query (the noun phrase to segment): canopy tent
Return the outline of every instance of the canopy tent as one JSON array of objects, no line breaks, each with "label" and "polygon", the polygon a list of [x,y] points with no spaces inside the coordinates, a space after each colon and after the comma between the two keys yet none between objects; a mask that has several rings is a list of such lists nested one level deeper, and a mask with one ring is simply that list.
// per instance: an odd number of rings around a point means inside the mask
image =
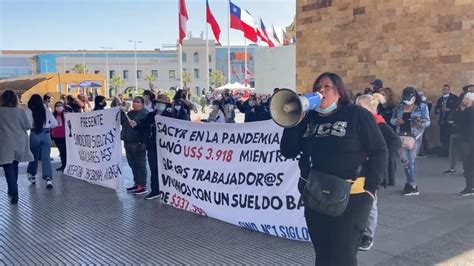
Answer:
[{"label": "canopy tent", "polygon": [[255,89],[256,88],[252,88],[248,85],[244,85],[238,82],[233,82],[235,83],[228,83],[223,86],[216,88],[215,91],[221,91],[226,89],[233,90],[250,91],[254,91]]},{"label": "canopy tent", "polygon": [[83,82],[72,84],[70,84],[69,88],[97,88],[102,87],[102,85],[96,82],[92,81],[81,81]]}]

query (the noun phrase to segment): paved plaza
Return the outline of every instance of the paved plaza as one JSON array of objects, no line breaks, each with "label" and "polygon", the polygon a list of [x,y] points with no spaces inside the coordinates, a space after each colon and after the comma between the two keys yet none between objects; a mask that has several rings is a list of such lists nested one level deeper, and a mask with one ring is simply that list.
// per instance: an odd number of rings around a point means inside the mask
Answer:
[{"label": "paved plaza", "polygon": [[[219,265],[239,264],[252,265],[311,265],[315,261],[311,244],[274,237],[251,231],[210,218],[201,217],[160,204],[158,200],[146,202],[142,196],[129,195],[121,190],[117,192],[58,174],[54,177],[54,190],[48,191],[42,181],[33,186],[29,186],[26,177],[26,165],[21,163],[20,176],[20,200],[18,206],[11,206],[7,199],[5,181],[1,170],[0,193],[0,265],[116,264]],[[420,196],[404,197],[400,195],[403,184],[403,173],[399,168],[397,187],[379,190],[379,224],[374,246],[371,251],[358,253],[360,265],[474,265],[474,198],[462,198],[455,194],[463,188],[464,180],[461,175],[441,175],[448,163],[446,158],[418,159]],[[127,168],[124,187],[131,184],[131,173]]]}]

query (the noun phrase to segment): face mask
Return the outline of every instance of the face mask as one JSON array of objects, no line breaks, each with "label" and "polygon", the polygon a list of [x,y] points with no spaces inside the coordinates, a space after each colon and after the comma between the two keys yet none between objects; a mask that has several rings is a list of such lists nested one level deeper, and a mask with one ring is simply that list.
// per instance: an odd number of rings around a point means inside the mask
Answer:
[{"label": "face mask", "polygon": [[445,94],[441,97],[445,98],[449,97],[449,94]]},{"label": "face mask", "polygon": [[177,105],[174,107],[176,111],[180,111],[181,110],[181,106],[179,105]]},{"label": "face mask", "polygon": [[426,102],[427,101],[427,97],[426,96],[422,96],[421,99],[421,101]]},{"label": "face mask", "polygon": [[316,111],[319,113],[323,114],[327,114],[332,112],[337,109],[337,103],[335,102],[333,103],[329,106],[328,107],[323,109],[321,108],[316,108]]},{"label": "face mask", "polygon": [[63,112],[64,108],[65,107],[60,106],[62,107],[57,107],[55,108],[56,112],[60,112],[59,113]]},{"label": "face mask", "polygon": [[254,101],[249,101],[249,105],[252,106],[254,105]]},{"label": "face mask", "polygon": [[160,103],[158,103],[157,108],[157,109],[160,113],[164,111],[166,108],[166,104]]},{"label": "face mask", "polygon": [[412,100],[404,100],[403,102],[407,105],[413,105],[415,103],[416,97],[414,96],[410,99]]}]

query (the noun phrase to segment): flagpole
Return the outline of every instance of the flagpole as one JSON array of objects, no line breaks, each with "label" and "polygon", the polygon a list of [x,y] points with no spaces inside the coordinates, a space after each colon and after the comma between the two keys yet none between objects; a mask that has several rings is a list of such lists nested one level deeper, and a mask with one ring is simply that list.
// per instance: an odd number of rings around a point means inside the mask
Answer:
[{"label": "flagpole", "polygon": [[206,5],[206,63],[207,61],[206,66],[206,91],[209,90],[210,85],[209,76],[210,75],[209,68],[209,44],[208,31],[207,14],[207,3]]},{"label": "flagpole", "polygon": [[245,61],[244,78],[244,85],[248,85],[245,83],[248,83],[247,78],[247,46],[246,39],[244,36],[244,44],[245,48],[244,53]]},{"label": "flagpole", "polygon": [[227,38],[228,46],[228,55],[227,53],[228,61],[228,82],[230,85],[231,81],[231,71],[230,50],[230,0],[228,2],[228,9],[227,7],[228,15],[227,23],[228,29],[228,34]]},{"label": "flagpole", "polygon": [[[181,89],[183,89],[183,74],[182,55],[182,45],[180,42],[180,15],[178,15],[178,50],[179,66],[180,88]],[[180,14],[181,10],[181,1],[179,1],[178,8],[178,14]]]}]

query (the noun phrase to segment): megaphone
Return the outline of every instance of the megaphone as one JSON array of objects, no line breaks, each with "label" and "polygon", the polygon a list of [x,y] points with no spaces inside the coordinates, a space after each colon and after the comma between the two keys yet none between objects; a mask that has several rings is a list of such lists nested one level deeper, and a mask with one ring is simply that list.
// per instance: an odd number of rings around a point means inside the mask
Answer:
[{"label": "megaphone", "polygon": [[287,89],[281,89],[272,95],[270,103],[270,112],[271,116],[275,123],[282,127],[287,128],[295,127],[297,125],[302,121],[308,111],[314,110],[320,106],[322,98],[322,96],[319,92],[307,93],[301,96],[297,95],[294,91]]}]

